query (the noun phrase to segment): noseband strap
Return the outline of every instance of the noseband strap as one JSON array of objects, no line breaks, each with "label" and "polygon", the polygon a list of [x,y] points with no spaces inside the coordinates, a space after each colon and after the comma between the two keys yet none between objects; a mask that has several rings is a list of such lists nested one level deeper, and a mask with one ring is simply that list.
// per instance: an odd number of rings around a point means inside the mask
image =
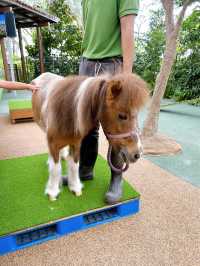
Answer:
[{"label": "noseband strap", "polygon": [[134,130],[130,132],[119,134],[105,134],[108,139],[118,139],[130,137],[137,137],[139,134],[139,132],[137,128],[136,130]]},{"label": "noseband strap", "polygon": [[125,172],[129,167],[129,161],[126,155],[122,152],[122,156],[125,163],[125,164],[124,168],[122,165],[122,168],[118,168],[113,165],[111,159],[112,147],[109,143],[109,147],[107,157],[108,162],[112,170],[117,173],[120,174],[123,172]]},{"label": "noseband strap", "polygon": [[[125,164],[124,168],[122,165],[122,168],[118,168],[113,165],[111,160],[112,146],[110,143],[109,146],[107,157],[108,162],[112,170],[117,173],[120,174],[123,172],[125,172],[129,167],[129,161],[125,153],[122,152],[121,154],[123,158]],[[138,138],[140,134],[138,128],[137,128],[134,130],[126,133],[116,134],[110,134],[104,132],[108,140],[111,139],[119,139],[131,137],[134,138]]]}]

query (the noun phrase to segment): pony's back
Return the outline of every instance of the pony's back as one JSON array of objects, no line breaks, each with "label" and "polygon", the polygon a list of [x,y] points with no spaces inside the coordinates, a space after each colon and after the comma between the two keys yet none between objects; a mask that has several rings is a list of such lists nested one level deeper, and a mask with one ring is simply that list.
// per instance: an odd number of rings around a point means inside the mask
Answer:
[{"label": "pony's back", "polygon": [[55,89],[58,82],[63,79],[63,77],[49,72],[47,72],[42,74],[32,81],[31,83],[36,85],[40,87],[40,89],[34,93],[32,97],[32,101],[34,117],[35,120],[44,131],[46,128],[46,123],[45,114],[46,116],[48,98],[50,94],[51,91]]}]

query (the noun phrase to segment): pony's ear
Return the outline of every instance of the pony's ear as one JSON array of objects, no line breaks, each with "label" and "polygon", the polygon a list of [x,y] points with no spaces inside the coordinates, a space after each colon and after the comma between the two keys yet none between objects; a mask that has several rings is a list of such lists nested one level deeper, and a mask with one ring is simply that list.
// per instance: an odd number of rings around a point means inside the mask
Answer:
[{"label": "pony's ear", "polygon": [[112,80],[108,83],[107,96],[109,100],[111,100],[116,98],[121,94],[122,90],[122,85],[120,80]]}]

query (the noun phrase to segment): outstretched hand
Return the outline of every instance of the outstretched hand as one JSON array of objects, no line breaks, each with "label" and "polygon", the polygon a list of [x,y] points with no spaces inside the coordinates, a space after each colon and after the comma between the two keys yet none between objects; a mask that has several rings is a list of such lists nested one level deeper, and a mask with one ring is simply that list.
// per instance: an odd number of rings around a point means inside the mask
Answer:
[{"label": "outstretched hand", "polygon": [[34,93],[41,88],[37,85],[35,84],[28,84],[28,89],[32,91]]}]

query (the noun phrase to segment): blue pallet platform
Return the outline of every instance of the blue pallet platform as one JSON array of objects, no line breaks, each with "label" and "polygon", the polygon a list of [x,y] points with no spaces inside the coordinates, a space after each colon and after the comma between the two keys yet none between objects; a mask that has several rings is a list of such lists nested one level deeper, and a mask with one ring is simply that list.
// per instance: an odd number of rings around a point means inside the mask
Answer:
[{"label": "blue pallet platform", "polygon": [[82,214],[57,221],[53,222],[49,224],[39,226],[19,232],[14,233],[6,236],[0,237],[0,255],[4,255],[10,252],[12,252],[54,239],[67,235],[74,232],[94,227],[98,225],[107,223],[135,214],[139,211],[139,204],[140,202],[139,197],[119,204],[105,207],[98,210],[87,212]]}]

